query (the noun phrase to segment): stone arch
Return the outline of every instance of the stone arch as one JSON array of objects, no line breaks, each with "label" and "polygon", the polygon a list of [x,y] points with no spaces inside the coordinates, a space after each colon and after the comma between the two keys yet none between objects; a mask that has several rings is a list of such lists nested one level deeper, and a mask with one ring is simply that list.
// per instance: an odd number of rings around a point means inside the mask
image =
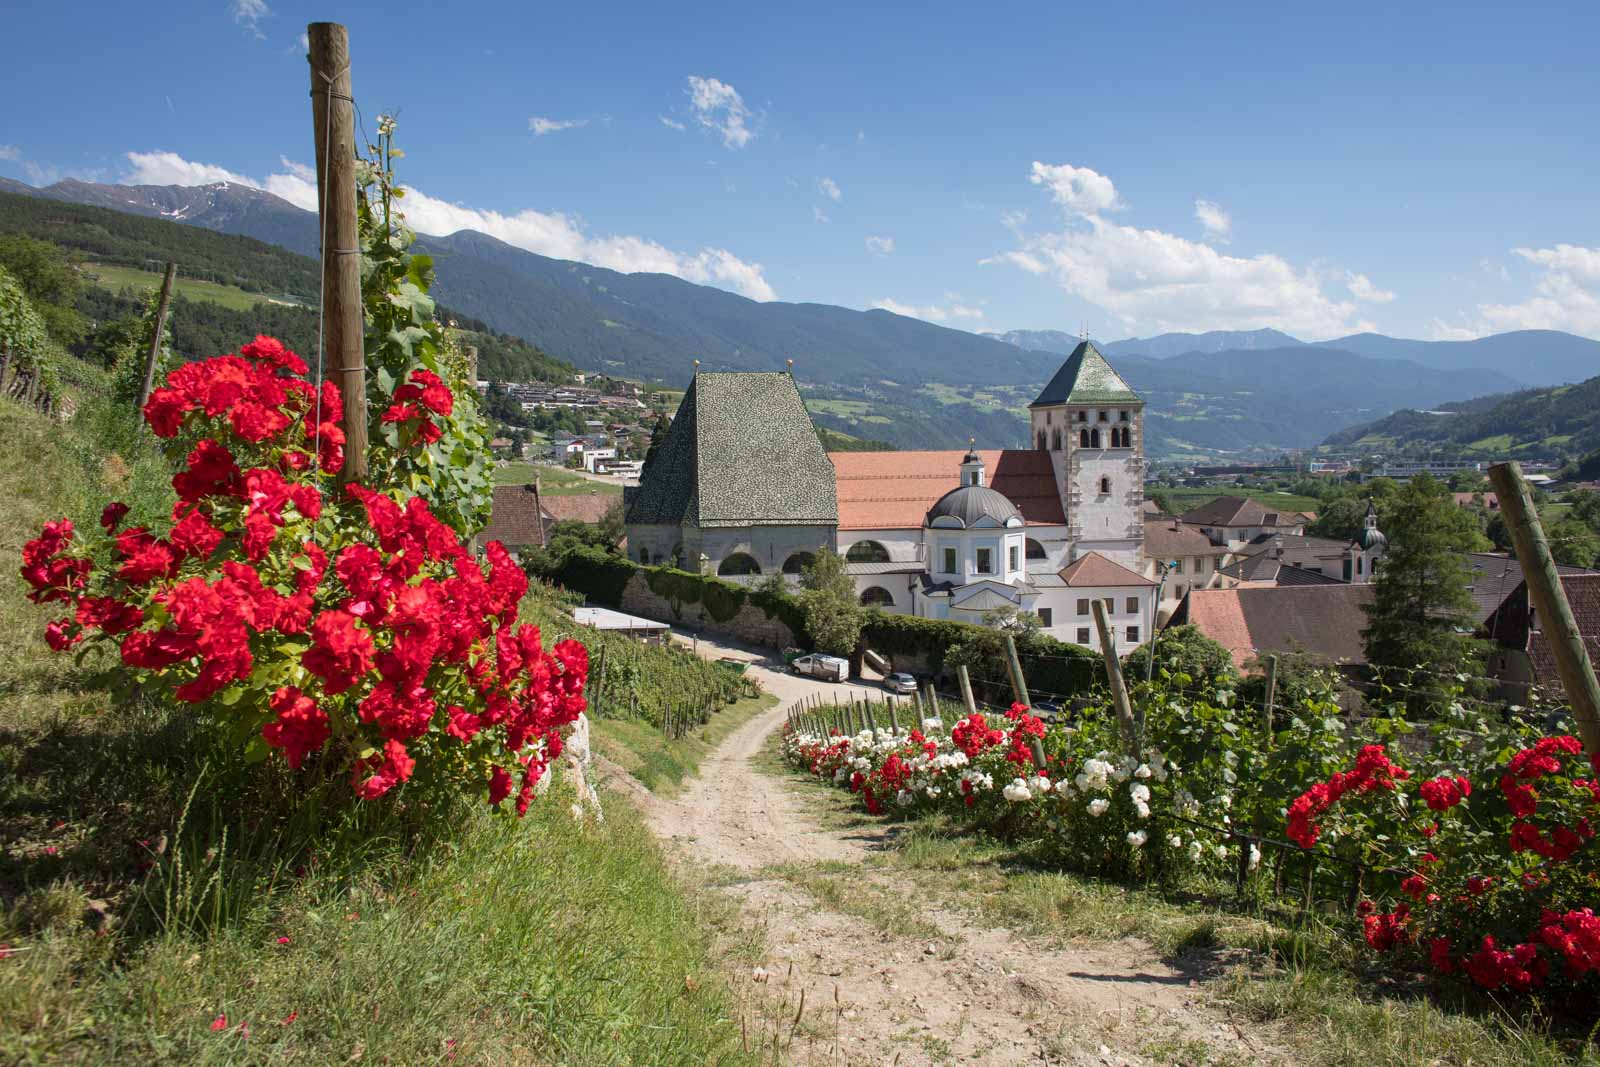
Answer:
[{"label": "stone arch", "polygon": [[1025,558],[1031,560],[1040,559],[1038,560],[1047,559],[1047,554],[1043,546],[1037,541],[1031,538],[1025,538]]},{"label": "stone arch", "polygon": [[1101,476],[1099,483],[1099,492],[1103,495],[1108,495],[1111,491],[1111,479],[1106,476]]},{"label": "stone arch", "polygon": [[640,564],[647,565],[651,563],[649,549],[646,547],[640,547],[638,557]]},{"label": "stone arch", "polygon": [[723,559],[718,568],[718,576],[760,575],[762,572],[759,562],[750,554],[746,552],[736,552]]},{"label": "stone arch", "polygon": [[1090,435],[1088,429],[1079,429],[1079,446],[1083,448],[1089,447],[1090,443]]},{"label": "stone arch", "polygon": [[864,589],[860,595],[860,603],[864,606],[894,606],[894,600],[892,595],[885,587],[873,585]]},{"label": "stone arch", "polygon": [[1053,440],[1053,446],[1055,450],[1061,450],[1063,445],[1063,440],[1062,431],[1058,428],[1054,431]]},{"label": "stone arch", "polygon": [[1037,433],[1037,449],[1042,451],[1047,449],[1047,431],[1041,428]]},{"label": "stone arch", "polygon": [[890,562],[890,555],[887,549],[879,542],[872,540],[863,540],[853,543],[847,550],[845,556],[846,561],[852,563],[885,563]]},{"label": "stone arch", "polygon": [[793,553],[782,563],[782,572],[786,574],[799,574],[816,559],[815,552],[801,550]]}]

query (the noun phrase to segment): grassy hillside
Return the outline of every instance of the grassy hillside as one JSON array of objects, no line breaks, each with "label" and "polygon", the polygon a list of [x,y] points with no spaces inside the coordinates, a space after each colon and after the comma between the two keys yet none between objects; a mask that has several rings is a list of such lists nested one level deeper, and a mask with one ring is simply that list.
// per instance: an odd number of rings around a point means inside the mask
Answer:
[{"label": "grassy hillside", "polygon": [[1408,410],[1330,436],[1324,443],[1334,448],[1486,457],[1507,456],[1577,456],[1600,448],[1600,376],[1579,383],[1447,404],[1431,412]]},{"label": "grassy hillside", "polygon": [[146,702],[111,699],[91,673],[47,649],[39,635],[50,612],[24,602],[15,554],[43,520],[65,514],[92,525],[100,501],[113,492],[157,510],[168,493],[163,466],[134,441],[119,455],[108,447],[120,430],[99,418],[91,396],[74,426],[64,428],[0,400],[0,545],[7,560],[0,577],[0,1063],[386,1063],[739,1064],[740,1018],[718,974],[718,940],[731,921],[713,902],[688,891],[669,873],[657,844],[628,807],[613,797],[603,829],[574,825],[559,785],[519,824],[466,804],[447,825],[419,835],[395,806],[336,819],[292,804],[299,787],[287,771],[241,767],[229,752],[209,750],[188,714]]}]

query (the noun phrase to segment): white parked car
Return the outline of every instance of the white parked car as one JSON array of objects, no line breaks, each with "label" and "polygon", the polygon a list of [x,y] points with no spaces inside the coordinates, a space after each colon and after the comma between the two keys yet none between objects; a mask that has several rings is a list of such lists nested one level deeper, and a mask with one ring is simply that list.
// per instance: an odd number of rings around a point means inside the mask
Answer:
[{"label": "white parked car", "polygon": [[802,675],[829,681],[842,682],[849,676],[849,661],[836,656],[815,653],[801,656],[792,661],[791,666],[796,674]]},{"label": "white parked car", "polygon": [[913,695],[919,690],[916,680],[912,675],[901,672],[887,674],[883,680],[883,688],[888,691],[900,695]]}]

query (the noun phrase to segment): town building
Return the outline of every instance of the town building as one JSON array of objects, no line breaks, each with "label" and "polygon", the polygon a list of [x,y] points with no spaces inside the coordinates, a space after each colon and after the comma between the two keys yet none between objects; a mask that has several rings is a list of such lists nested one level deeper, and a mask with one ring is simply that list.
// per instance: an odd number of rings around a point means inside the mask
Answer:
[{"label": "town building", "polygon": [[1030,406],[1030,449],[824,453],[791,377],[783,373],[697,373],[654,459],[626,498],[629,554],[642,563],[664,562],[751,582],[774,572],[797,574],[813,553],[827,546],[843,555],[862,602],[892,612],[981,623],[1007,611],[1034,613],[1050,636],[1094,647],[1099,644],[1090,605],[1105,601],[1119,652],[1142,644],[1154,627],[1154,581],[1145,574],[1143,402],[1090,342],[1083,341]]}]

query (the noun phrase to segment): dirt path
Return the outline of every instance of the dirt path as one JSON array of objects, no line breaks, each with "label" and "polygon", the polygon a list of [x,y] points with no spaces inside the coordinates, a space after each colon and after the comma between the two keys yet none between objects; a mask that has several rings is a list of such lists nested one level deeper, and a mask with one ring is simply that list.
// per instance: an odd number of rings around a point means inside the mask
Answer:
[{"label": "dirt path", "polygon": [[[885,932],[862,919],[830,909],[770,869],[781,864],[860,861],[885,843],[886,827],[823,830],[795,791],[757,769],[753,761],[792,703],[815,690],[840,694],[842,689],[753,665],[749,668],[782,703],[732,734],[678,798],[642,798],[650,824],[694,869],[732,868],[726,891],[738,897],[747,923],[764,927],[768,956],[754,974],[749,996],[794,1039],[783,1062],[818,1064],[1125,1064],[1192,1062],[1178,1051],[1197,1042],[1245,1063],[1257,1059],[1236,1030],[1209,1010],[1188,978],[1168,967],[1141,945],[1127,940],[1057,950],[1028,943],[1011,931],[977,924],[971,917],[925,902],[916,910],[939,930],[938,937],[913,939]],[[791,1026],[804,990],[805,1014],[798,1028]]]}]

